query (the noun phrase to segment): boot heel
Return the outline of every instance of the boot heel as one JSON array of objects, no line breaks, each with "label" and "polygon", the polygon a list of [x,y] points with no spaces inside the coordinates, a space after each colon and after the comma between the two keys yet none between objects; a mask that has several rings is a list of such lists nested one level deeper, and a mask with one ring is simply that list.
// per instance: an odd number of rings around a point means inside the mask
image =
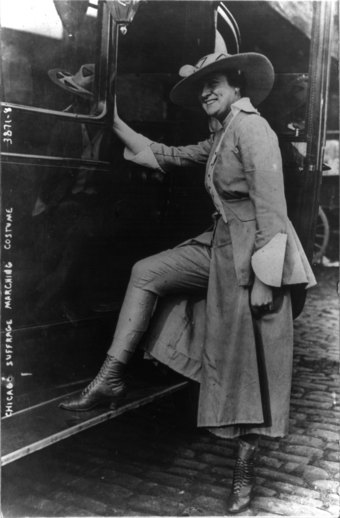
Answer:
[{"label": "boot heel", "polygon": [[110,401],[109,408],[111,410],[115,410],[123,404],[125,399],[126,399],[126,394],[123,394]]}]

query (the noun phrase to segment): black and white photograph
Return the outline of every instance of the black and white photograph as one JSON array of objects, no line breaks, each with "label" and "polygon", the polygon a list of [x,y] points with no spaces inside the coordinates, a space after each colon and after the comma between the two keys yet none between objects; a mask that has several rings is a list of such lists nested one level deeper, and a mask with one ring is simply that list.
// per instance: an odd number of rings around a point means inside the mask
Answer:
[{"label": "black and white photograph", "polygon": [[0,505],[3,518],[150,517],[249,517],[340,518],[339,160],[339,2],[331,0],[0,0],[1,84],[1,482]]}]

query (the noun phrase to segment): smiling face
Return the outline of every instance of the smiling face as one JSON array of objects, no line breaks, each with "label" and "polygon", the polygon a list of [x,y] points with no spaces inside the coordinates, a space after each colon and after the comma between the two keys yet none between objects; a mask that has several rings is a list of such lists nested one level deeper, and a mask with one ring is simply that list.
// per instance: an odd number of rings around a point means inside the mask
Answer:
[{"label": "smiling face", "polygon": [[207,115],[217,118],[221,123],[229,113],[231,104],[238,100],[241,97],[239,88],[230,85],[226,76],[222,73],[216,73],[208,76],[203,84],[199,97],[202,106]]}]

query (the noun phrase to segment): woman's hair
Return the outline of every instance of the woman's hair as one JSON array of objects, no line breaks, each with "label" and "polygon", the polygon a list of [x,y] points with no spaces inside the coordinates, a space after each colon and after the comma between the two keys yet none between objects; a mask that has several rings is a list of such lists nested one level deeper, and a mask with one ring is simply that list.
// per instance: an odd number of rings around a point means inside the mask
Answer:
[{"label": "woman's hair", "polygon": [[240,88],[240,92],[241,96],[245,95],[246,84],[246,80],[244,74],[240,70],[234,69],[230,69],[222,72],[226,77],[230,86]]}]

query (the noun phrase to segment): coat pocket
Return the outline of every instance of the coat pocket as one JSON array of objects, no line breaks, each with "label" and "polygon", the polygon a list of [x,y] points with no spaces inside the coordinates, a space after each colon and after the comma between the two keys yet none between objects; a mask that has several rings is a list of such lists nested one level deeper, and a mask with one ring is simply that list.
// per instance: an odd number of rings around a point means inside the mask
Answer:
[{"label": "coat pocket", "polygon": [[228,212],[237,217],[241,221],[248,221],[255,220],[255,210],[252,201],[248,198],[243,199],[223,201],[224,208],[228,219]]}]

